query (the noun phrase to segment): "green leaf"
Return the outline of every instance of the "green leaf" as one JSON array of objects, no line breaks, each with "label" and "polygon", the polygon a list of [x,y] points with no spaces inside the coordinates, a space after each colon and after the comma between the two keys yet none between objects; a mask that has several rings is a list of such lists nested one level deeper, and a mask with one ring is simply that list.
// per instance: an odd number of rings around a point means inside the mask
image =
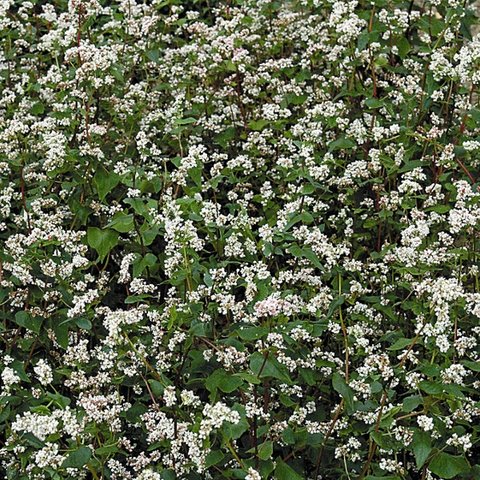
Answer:
[{"label": "green leaf", "polygon": [[204,280],[205,285],[208,287],[212,287],[213,284],[213,280],[210,274],[208,273],[209,272],[205,273],[203,278]]},{"label": "green leaf", "polygon": [[383,56],[377,56],[374,61],[374,65],[381,67],[388,65],[388,59]]},{"label": "green leaf", "polygon": [[230,393],[236,390],[239,386],[243,384],[243,379],[232,375],[228,373],[222,369],[217,369],[206,379],[205,384],[207,389],[212,393],[219,389],[225,393]]},{"label": "green leaf", "polygon": [[150,60],[155,63],[159,63],[158,62],[160,55],[160,51],[157,49],[153,50],[148,50],[146,51],[146,55],[148,58]]},{"label": "green leaf", "polygon": [[37,317],[33,316],[28,312],[24,311],[20,311],[15,314],[15,322],[18,325],[23,327],[38,334],[40,333],[41,327],[43,320],[41,317]]},{"label": "green leaf", "polygon": [[357,41],[357,47],[359,51],[361,51],[365,49],[369,42],[371,34],[368,30],[365,30],[358,36]]},{"label": "green leaf", "polygon": [[396,39],[395,44],[397,46],[400,58],[404,59],[408,54],[411,49],[410,42],[409,44],[408,39],[403,36]]},{"label": "green leaf", "polygon": [[29,432],[28,432],[23,434],[23,439],[27,441],[28,444],[38,449],[45,447],[45,443],[40,440],[31,433]]},{"label": "green leaf", "polygon": [[480,372],[480,362],[478,361],[463,361],[461,363],[471,370],[476,372]]},{"label": "green leaf", "polygon": [[300,475],[292,468],[279,457],[276,460],[276,465],[275,472],[276,480],[304,480],[304,476]]},{"label": "green leaf", "polygon": [[241,328],[237,330],[238,334],[241,339],[249,341],[256,340],[268,334],[269,332],[268,328],[264,327],[247,327],[245,328]]},{"label": "green leaf", "polygon": [[413,340],[414,339],[403,338],[399,338],[394,344],[387,348],[387,349],[392,351],[401,350],[412,344]]},{"label": "green leaf", "polygon": [[431,395],[437,395],[442,393],[443,391],[443,385],[437,382],[429,381],[420,381],[419,384],[420,388],[428,394]]},{"label": "green leaf", "polygon": [[205,462],[206,469],[212,466],[217,464],[223,460],[224,456],[224,454],[219,450],[212,450],[207,456]]},{"label": "green leaf", "polygon": [[269,124],[269,122],[268,120],[260,119],[258,120],[249,122],[249,128],[255,131],[259,131]]},{"label": "green leaf", "polygon": [[258,457],[263,460],[267,460],[270,459],[273,453],[273,442],[269,441],[267,441],[258,446]]},{"label": "green leaf", "polygon": [[39,115],[44,113],[45,109],[44,105],[42,103],[38,102],[39,103],[36,103],[31,107],[30,112],[34,115]]},{"label": "green leaf", "polygon": [[13,369],[21,379],[23,381],[28,382],[26,383],[31,383],[31,382],[30,378],[26,375],[23,362],[22,362],[18,360],[14,360],[14,361],[11,365]]},{"label": "green leaf", "polygon": [[133,295],[126,297],[126,299],[124,301],[125,304],[130,304],[144,302],[146,299],[151,298],[152,298],[152,296],[147,294],[142,294],[140,295]]},{"label": "green leaf", "polygon": [[75,468],[79,469],[83,467],[90,460],[92,453],[89,447],[81,446],[76,450],[70,453],[61,466],[64,468]]},{"label": "green leaf", "polygon": [[310,225],[309,224],[313,223],[314,219],[314,217],[308,212],[303,212],[300,214],[294,215],[292,219],[288,222],[284,229],[286,231],[287,231],[294,225],[299,222],[306,224]]},{"label": "green leaf", "polygon": [[252,384],[258,384],[262,383],[261,380],[258,379],[258,377],[250,373],[246,372],[241,372],[234,374],[234,375],[243,379],[249,383]]},{"label": "green leaf", "polygon": [[71,401],[71,399],[67,397],[63,396],[58,393],[54,393],[48,392],[47,391],[46,396],[52,400],[63,409],[69,405],[70,405]]},{"label": "green leaf", "polygon": [[326,316],[327,319],[331,317],[336,310],[345,302],[345,298],[342,294],[336,298],[336,299],[332,301],[329,307],[329,309]]},{"label": "green leaf", "polygon": [[95,451],[95,455],[98,456],[105,456],[113,453],[117,453],[119,451],[118,447],[114,444],[115,445],[110,445],[97,448]]},{"label": "green leaf", "polygon": [[60,323],[55,322],[53,326],[53,330],[55,334],[55,337],[57,342],[62,348],[66,349],[68,346],[69,341],[68,334],[70,320],[69,318],[67,322],[58,322]]},{"label": "green leaf", "polygon": [[99,196],[100,200],[104,200],[107,194],[111,192],[118,184],[120,180],[119,176],[113,172],[109,172],[100,166],[97,170],[93,178],[93,182],[95,186]]},{"label": "green leaf", "polygon": [[346,405],[351,409],[353,409],[353,390],[347,384],[344,378],[337,372],[332,375],[332,385],[335,391],[339,393],[345,401]]},{"label": "green leaf", "polygon": [[175,473],[171,470],[164,469],[162,472],[162,480],[177,480],[177,477]]},{"label": "green leaf", "polygon": [[302,105],[307,99],[309,95],[302,94],[304,95],[288,94],[287,94],[285,98],[288,104],[298,105]]},{"label": "green leaf", "polygon": [[202,186],[202,168],[200,167],[195,167],[188,170],[188,174],[189,176],[199,188]]},{"label": "green leaf", "polygon": [[228,422],[225,422],[222,427],[224,434],[227,439],[232,439],[234,440],[239,438],[249,429],[250,425],[246,418],[245,412],[245,408],[243,405],[235,404],[233,410],[237,411],[240,415],[240,421],[236,424]]},{"label": "green leaf", "polygon": [[440,204],[428,208],[428,211],[432,211],[440,214],[444,214],[448,212],[452,209],[450,205],[444,205]]},{"label": "green leaf", "polygon": [[78,327],[84,330],[91,330],[92,326],[92,322],[89,319],[82,317],[75,319],[75,322]]},{"label": "green leaf", "polygon": [[117,231],[123,233],[131,232],[134,228],[133,214],[126,214],[122,212],[117,212],[110,223],[108,223],[106,227],[112,228]]},{"label": "green leaf", "polygon": [[234,139],[237,133],[236,129],[234,127],[230,127],[225,130],[221,132],[214,137],[214,141],[224,148],[227,148],[228,144]]},{"label": "green leaf", "polygon": [[98,254],[101,262],[105,258],[110,251],[117,245],[118,241],[119,234],[115,231],[110,229],[100,229],[96,227],[89,227],[87,231],[87,241],[88,245],[96,250]]},{"label": "green leaf", "polygon": [[328,148],[329,152],[332,152],[338,150],[353,149],[356,145],[356,144],[353,140],[346,138],[341,138],[336,140],[329,143]]},{"label": "green leaf", "polygon": [[292,382],[287,372],[286,368],[282,365],[270,354],[267,358],[259,352],[252,353],[250,360],[250,368],[254,374],[255,374],[260,378],[271,377],[276,378],[286,383],[291,384]]},{"label": "green leaf", "polygon": [[163,395],[164,391],[164,386],[159,381],[151,379],[149,379],[148,382],[152,391],[152,392],[156,397],[160,397]]},{"label": "green leaf", "polygon": [[413,437],[412,443],[412,447],[416,463],[417,468],[420,469],[425,463],[429,455],[432,450],[431,441],[431,436],[426,432],[422,430],[416,430]]},{"label": "green leaf", "polygon": [[438,452],[432,459],[427,468],[433,473],[444,479],[451,479],[456,477],[460,474],[466,472],[471,468],[464,456],[455,456],[442,452]]},{"label": "green leaf", "polygon": [[192,124],[198,121],[196,120],[198,119],[191,117],[186,117],[188,118],[177,119],[175,120],[175,124],[178,125],[185,125]]},{"label": "green leaf", "polygon": [[413,395],[405,398],[402,403],[403,405],[402,410],[405,412],[410,412],[416,409],[419,405],[423,403],[423,399],[421,396],[417,395]]},{"label": "green leaf", "polygon": [[315,253],[310,248],[306,247],[302,249],[299,245],[293,243],[287,250],[290,254],[296,257],[303,257],[308,259],[314,265],[321,270],[323,270],[323,266]]},{"label": "green leaf", "polygon": [[365,105],[370,108],[379,108],[383,106],[384,104],[381,100],[374,98],[369,98],[364,101]]},{"label": "green leaf", "polygon": [[136,403],[126,411],[126,419],[131,423],[136,423],[140,421],[140,419],[141,415],[142,415],[148,411],[148,409],[144,404],[140,402],[136,402]]},{"label": "green leaf", "polygon": [[370,433],[371,438],[373,439],[378,446],[384,449],[388,449],[389,447],[389,437],[379,432],[374,431]]},{"label": "green leaf", "polygon": [[143,226],[140,228],[141,232],[144,242],[144,246],[148,246],[151,245],[159,233],[159,227],[157,226],[151,227],[153,228],[148,228],[148,224],[149,223],[145,222],[145,227]]},{"label": "green leaf", "polygon": [[151,253],[147,253],[144,257],[139,257],[133,264],[133,277],[135,278],[142,274],[144,270],[148,267],[149,268],[153,267],[157,263],[158,259],[157,256]]}]

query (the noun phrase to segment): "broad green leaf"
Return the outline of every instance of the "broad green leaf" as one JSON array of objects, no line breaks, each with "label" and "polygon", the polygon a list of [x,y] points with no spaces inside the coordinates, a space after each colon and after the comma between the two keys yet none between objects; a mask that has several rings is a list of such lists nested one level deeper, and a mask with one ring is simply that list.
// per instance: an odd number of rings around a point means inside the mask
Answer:
[{"label": "broad green leaf", "polygon": [[250,341],[258,339],[268,334],[269,332],[268,328],[264,327],[248,327],[244,328],[240,328],[238,330],[237,329],[239,337],[244,340]]},{"label": "broad green leaf", "polygon": [[92,453],[90,448],[86,446],[82,446],[70,453],[64,461],[62,465],[63,468],[75,468],[79,469],[85,466],[91,457]]},{"label": "broad green leaf", "polygon": [[478,361],[463,361],[461,363],[471,370],[476,372],[480,372],[480,362]]},{"label": "broad green leaf", "polygon": [[160,397],[163,395],[164,391],[164,386],[159,381],[151,379],[149,379],[148,382],[150,386],[152,392],[156,397]]},{"label": "broad green leaf", "polygon": [[208,468],[221,462],[225,456],[224,455],[220,450],[211,450],[213,451],[209,452],[206,458],[205,463],[206,468]]},{"label": "broad green leaf", "polygon": [[299,474],[279,457],[276,459],[276,463],[275,474],[276,480],[304,480],[303,476]]},{"label": "broad green leaf", "polygon": [[119,450],[117,446],[115,445],[110,445],[106,446],[100,447],[95,450],[95,455],[98,456],[104,456],[109,455],[113,453],[117,453]]},{"label": "broad green leaf", "polygon": [[308,259],[314,265],[321,270],[325,269],[316,254],[312,250],[312,249],[308,247],[302,248],[296,244],[294,244],[289,247],[287,251],[292,255],[296,257],[303,257]]},{"label": "broad green leaf", "polygon": [[419,405],[423,403],[423,398],[418,395],[414,395],[412,396],[407,397],[403,400],[402,405],[403,405],[402,410],[406,412],[410,412],[416,409]]},{"label": "broad green leaf", "polygon": [[119,234],[115,231],[110,229],[102,229],[95,227],[89,227],[87,233],[87,239],[88,245],[96,250],[98,254],[101,262],[105,258],[112,249],[117,245],[118,241]]},{"label": "broad green leaf", "polygon": [[148,411],[148,407],[146,407],[143,403],[139,402],[136,402],[133,406],[128,409],[126,413],[126,417],[129,422],[134,423],[138,422],[140,420],[140,416]]},{"label": "broad green leaf", "polygon": [[241,372],[234,374],[234,375],[243,379],[249,383],[250,384],[258,384],[262,383],[260,379],[257,376],[247,372]]},{"label": "broad green leaf", "polygon": [[428,464],[428,469],[433,473],[444,479],[451,479],[456,477],[460,474],[466,472],[471,468],[464,456],[456,456],[448,454],[444,452],[438,452]]},{"label": "broad green leaf", "polygon": [[365,100],[365,105],[370,108],[379,108],[383,106],[384,104],[385,103],[380,100],[375,98],[369,98]]},{"label": "broad green leaf", "polygon": [[176,125],[185,125],[192,124],[198,121],[196,120],[198,119],[191,117],[186,117],[188,118],[184,118],[176,119],[175,122]]},{"label": "broad green leaf", "polygon": [[419,384],[420,388],[428,394],[431,395],[437,395],[443,392],[443,386],[441,383],[430,381],[420,381]]},{"label": "broad green leaf", "polygon": [[104,200],[107,194],[111,192],[118,184],[120,180],[119,176],[113,172],[109,172],[102,167],[100,165],[97,169],[93,179],[94,184],[97,190],[100,200]]},{"label": "broad green leaf", "polygon": [[405,338],[399,338],[394,344],[387,348],[387,349],[392,351],[401,350],[411,345],[413,341],[413,339]]},{"label": "broad green leaf", "polygon": [[158,261],[158,257],[152,253],[148,253],[143,257],[139,257],[133,264],[133,277],[135,278],[142,274],[147,268],[153,267]]},{"label": "broad green leaf", "polygon": [[206,387],[210,392],[214,392],[218,389],[226,393],[230,393],[236,390],[239,386],[243,384],[243,379],[232,375],[228,373],[222,369],[218,369],[211,374],[206,380],[205,383]]},{"label": "broad green leaf", "polygon": [[267,460],[270,459],[273,453],[273,442],[269,441],[267,441],[258,446],[258,457],[263,460]]},{"label": "broad green leaf", "polygon": [[249,122],[249,126],[252,130],[259,131],[261,130],[270,123],[268,120],[260,119],[258,120]]},{"label": "broad green leaf", "polygon": [[55,334],[55,338],[57,342],[62,348],[67,349],[69,340],[68,336],[69,324],[71,324],[70,319],[66,322],[54,322],[53,326],[53,330]]},{"label": "broad green leaf", "polygon": [[411,49],[410,43],[408,41],[404,36],[402,36],[395,40],[395,45],[397,46],[400,58],[404,59],[407,56]]},{"label": "broad green leaf", "polygon": [[346,138],[340,138],[329,143],[328,148],[329,152],[331,152],[339,150],[346,150],[354,148],[356,144],[353,140]]},{"label": "broad green leaf", "polygon": [[374,431],[369,434],[378,446],[384,449],[388,449],[390,446],[389,437],[386,435],[384,435],[380,432],[379,432]]},{"label": "broad green leaf", "polygon": [[339,307],[345,303],[345,298],[342,294],[336,298],[336,299],[332,301],[329,307],[329,309],[327,313],[326,318],[330,318]]},{"label": "broad green leaf", "polygon": [[14,361],[11,365],[12,369],[15,371],[22,381],[24,381],[30,383],[31,381],[29,377],[25,372],[24,363],[18,360],[14,360]]},{"label": "broad green leaf", "polygon": [[29,312],[24,311],[20,311],[15,314],[15,323],[35,333],[40,333],[41,328],[43,320],[41,317],[32,316]]},{"label": "broad green leaf", "polygon": [[202,186],[202,168],[200,167],[195,167],[188,170],[188,174],[189,176],[199,188]]},{"label": "broad green leaf", "polygon": [[236,129],[232,127],[230,127],[225,130],[221,132],[214,137],[215,142],[225,148],[229,145],[227,144],[234,139],[236,135]]},{"label": "broad green leaf", "polygon": [[237,411],[240,415],[240,422],[236,423],[225,422],[222,427],[222,430],[227,440],[234,440],[240,438],[250,427],[249,423],[246,418],[245,411],[245,406],[238,404],[234,404],[233,410]]},{"label": "broad green leaf", "polygon": [[420,469],[425,463],[429,455],[432,450],[431,441],[431,436],[429,433],[422,430],[416,430],[413,437],[412,444],[411,444],[415,458],[417,468]]},{"label": "broad green leaf", "polygon": [[347,384],[343,376],[336,372],[332,377],[332,383],[334,390],[338,392],[342,397],[345,401],[346,405],[351,409],[353,409],[353,390]]},{"label": "broad green leaf", "polygon": [[63,409],[71,403],[71,399],[67,397],[63,396],[58,393],[46,392],[46,396],[52,400],[59,406]]},{"label": "broad green leaf", "polygon": [[112,219],[112,221],[106,226],[115,230],[122,233],[126,233],[132,231],[134,228],[134,222],[132,214],[126,214],[122,212],[117,212]]},{"label": "broad green leaf", "polygon": [[160,53],[161,52],[157,49],[153,50],[147,50],[146,52],[146,56],[153,62],[158,63]]},{"label": "broad green leaf", "polygon": [[274,355],[270,353],[267,358],[259,352],[252,353],[250,360],[250,368],[259,378],[272,377],[282,381],[289,384],[292,382],[289,376],[285,367],[278,362],[273,356]]},{"label": "broad green leaf", "polygon": [[84,330],[91,330],[92,326],[92,322],[88,319],[84,317],[80,317],[80,318],[75,319],[75,324],[80,328]]},{"label": "broad green leaf", "polygon": [[43,103],[37,102],[31,107],[30,112],[34,115],[40,115],[44,113],[45,112],[45,108]]}]

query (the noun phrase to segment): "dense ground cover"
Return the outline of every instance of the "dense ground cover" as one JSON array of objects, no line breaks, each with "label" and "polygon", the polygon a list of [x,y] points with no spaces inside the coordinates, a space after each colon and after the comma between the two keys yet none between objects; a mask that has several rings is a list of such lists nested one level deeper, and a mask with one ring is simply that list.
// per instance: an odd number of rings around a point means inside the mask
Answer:
[{"label": "dense ground cover", "polygon": [[475,36],[478,9],[467,0],[315,0],[147,1],[59,0],[51,1],[0,1],[0,298],[1,310],[0,473],[2,478],[24,480],[56,479],[151,480],[191,479],[364,480],[480,479],[479,325],[480,119],[477,91],[480,80],[480,37]]}]

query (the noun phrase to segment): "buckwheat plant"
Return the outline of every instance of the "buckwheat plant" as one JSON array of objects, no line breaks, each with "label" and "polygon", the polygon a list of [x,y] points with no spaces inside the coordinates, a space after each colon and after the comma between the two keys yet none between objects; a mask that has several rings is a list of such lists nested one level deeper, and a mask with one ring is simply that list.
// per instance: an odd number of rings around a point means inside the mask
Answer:
[{"label": "buckwheat plant", "polygon": [[29,0],[0,0],[0,408],[0,477],[9,480],[263,480],[419,480],[480,478],[480,104],[480,63],[479,6],[470,0]]}]

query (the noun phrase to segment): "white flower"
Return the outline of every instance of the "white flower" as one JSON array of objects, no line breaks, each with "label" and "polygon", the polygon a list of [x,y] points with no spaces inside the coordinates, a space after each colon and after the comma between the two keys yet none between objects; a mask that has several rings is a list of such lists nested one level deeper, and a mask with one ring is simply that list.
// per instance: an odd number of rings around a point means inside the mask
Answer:
[{"label": "white flower", "polygon": [[425,415],[421,415],[417,417],[417,422],[421,429],[425,431],[430,431],[434,429],[434,426],[433,419]]},{"label": "white flower", "polygon": [[4,367],[1,374],[1,378],[7,392],[8,391],[10,390],[12,386],[20,382],[21,380],[18,374],[10,367]]},{"label": "white flower", "polygon": [[256,470],[251,467],[249,467],[247,477],[246,475],[245,480],[262,480],[261,476]]},{"label": "white flower", "polygon": [[37,377],[42,385],[47,385],[51,383],[53,379],[53,375],[51,367],[48,364],[44,359],[40,359],[34,367],[34,371]]}]

